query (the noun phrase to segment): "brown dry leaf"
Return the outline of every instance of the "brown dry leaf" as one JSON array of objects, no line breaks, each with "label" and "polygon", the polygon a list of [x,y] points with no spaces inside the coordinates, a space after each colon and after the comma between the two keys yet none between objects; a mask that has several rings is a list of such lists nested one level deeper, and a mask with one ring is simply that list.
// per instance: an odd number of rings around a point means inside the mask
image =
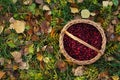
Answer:
[{"label": "brown dry leaf", "polygon": [[53,37],[55,36],[55,30],[53,28],[50,34],[52,38]]},{"label": "brown dry leaf", "polygon": [[84,75],[85,69],[85,67],[84,66],[81,66],[77,67],[77,68],[72,70],[72,71],[74,74],[74,76],[80,76]]},{"label": "brown dry leaf", "polygon": [[52,28],[50,27],[50,23],[47,21],[43,21],[41,24],[41,32],[47,34],[51,32]]},{"label": "brown dry leaf", "polygon": [[22,56],[20,52],[16,51],[12,52],[11,54],[13,57],[16,63],[18,63],[22,61],[22,57],[21,59]]},{"label": "brown dry leaf", "polygon": [[34,27],[33,30],[35,34],[40,31],[40,27]]},{"label": "brown dry leaf", "polygon": [[22,57],[20,56],[22,56],[20,52],[16,51],[15,51],[10,54],[14,57],[12,58],[18,59]]},{"label": "brown dry leaf", "polygon": [[32,17],[32,13],[30,12],[26,14],[28,15],[25,16],[25,20],[30,21]]},{"label": "brown dry leaf", "polygon": [[108,71],[103,71],[105,72],[101,72],[98,76],[98,80],[99,78],[100,80],[104,78],[106,80],[110,79],[109,78],[109,74]]},{"label": "brown dry leaf", "polygon": [[114,18],[114,21],[113,19],[111,23],[114,25],[118,24],[117,23],[117,22]]},{"label": "brown dry leaf", "polygon": [[38,41],[39,39],[40,38],[36,35],[33,35],[31,38],[32,41]]},{"label": "brown dry leaf", "polygon": [[2,5],[0,5],[0,12],[3,8]]},{"label": "brown dry leaf", "polygon": [[45,14],[45,19],[49,22],[51,22],[52,16],[51,15],[51,11],[47,11]]},{"label": "brown dry leaf", "polygon": [[16,29],[14,30],[18,33],[23,33],[24,32],[26,23],[23,21],[15,20],[14,22],[10,24],[10,29]]},{"label": "brown dry leaf", "polygon": [[67,69],[67,65],[64,61],[60,60],[58,62],[57,60],[56,67],[62,72],[63,72]]},{"label": "brown dry leaf", "polygon": [[44,1],[42,0],[36,0],[34,1],[38,4],[43,4]]},{"label": "brown dry leaf", "polygon": [[43,69],[45,68],[45,65],[44,61],[40,61],[40,68]]},{"label": "brown dry leaf", "polygon": [[53,46],[48,46],[47,45],[46,50],[48,53],[53,53],[54,49],[53,50]]},{"label": "brown dry leaf", "polygon": [[70,7],[71,11],[71,13],[79,13],[79,12],[78,8],[74,7]]},{"label": "brown dry leaf", "polygon": [[115,29],[114,31],[114,26],[110,24],[109,25],[108,29],[107,27],[107,32],[111,33],[110,34],[114,33]]},{"label": "brown dry leaf", "polygon": [[42,47],[42,51],[45,51],[47,47],[47,45],[46,45]]},{"label": "brown dry leaf", "polygon": [[119,80],[120,79],[118,75],[116,75],[111,77],[113,78],[111,79],[115,80]]},{"label": "brown dry leaf", "polygon": [[97,22],[101,23],[102,25],[104,21],[104,19],[100,17],[99,17],[97,18]]},{"label": "brown dry leaf", "polygon": [[1,71],[0,72],[0,79],[2,79],[2,78],[5,74],[5,72]]},{"label": "brown dry leaf", "polygon": [[39,61],[43,61],[43,56],[39,53],[37,53],[37,60]]},{"label": "brown dry leaf", "polygon": [[19,69],[29,69],[29,64],[26,62],[20,62],[19,67]]},{"label": "brown dry leaf", "polygon": [[119,37],[118,35],[117,40],[120,41],[120,36]]},{"label": "brown dry leaf", "polygon": [[27,32],[28,35],[32,35],[33,33],[33,29],[29,29]]}]

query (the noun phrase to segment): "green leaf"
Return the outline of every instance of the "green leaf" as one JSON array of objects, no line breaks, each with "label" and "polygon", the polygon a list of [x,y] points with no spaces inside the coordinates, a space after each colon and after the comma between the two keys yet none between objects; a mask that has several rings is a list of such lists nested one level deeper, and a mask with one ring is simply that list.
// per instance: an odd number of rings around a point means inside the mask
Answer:
[{"label": "green leaf", "polygon": [[119,2],[118,0],[112,0],[113,4],[116,6],[118,6]]},{"label": "green leaf", "polygon": [[120,20],[120,14],[119,12],[118,17]]},{"label": "green leaf", "polygon": [[34,44],[33,44],[29,46],[29,53],[33,54],[34,52]]},{"label": "green leaf", "polygon": [[27,8],[33,13],[31,14],[35,14],[35,12],[36,4],[32,3],[34,4],[32,4]]},{"label": "green leaf", "polygon": [[115,32],[116,30],[116,33],[120,34],[120,25],[119,23],[116,27]]},{"label": "green leaf", "polygon": [[9,47],[14,48],[17,46],[11,41],[8,41],[7,43]]}]

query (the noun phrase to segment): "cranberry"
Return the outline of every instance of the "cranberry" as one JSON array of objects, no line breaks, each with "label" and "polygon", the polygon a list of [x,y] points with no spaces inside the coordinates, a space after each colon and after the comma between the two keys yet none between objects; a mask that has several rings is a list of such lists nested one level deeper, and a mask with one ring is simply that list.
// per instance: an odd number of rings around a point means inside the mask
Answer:
[{"label": "cranberry", "polygon": [[[101,49],[102,41],[102,37],[99,31],[93,26],[89,24],[81,23],[77,23],[79,24],[75,24],[71,26],[67,29],[68,32],[77,37],[81,39],[91,45],[98,49]],[[79,60],[89,60],[93,58],[97,55],[97,52],[89,48],[82,44],[81,44],[78,42],[74,40],[65,34],[63,40],[64,47],[67,53],[73,58]]]}]

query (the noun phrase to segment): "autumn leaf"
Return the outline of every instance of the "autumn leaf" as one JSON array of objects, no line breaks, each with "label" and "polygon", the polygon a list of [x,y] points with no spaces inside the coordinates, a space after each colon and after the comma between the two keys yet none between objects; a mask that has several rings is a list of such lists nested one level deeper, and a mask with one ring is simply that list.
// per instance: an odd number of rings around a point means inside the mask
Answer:
[{"label": "autumn leaf", "polygon": [[49,6],[47,5],[43,5],[43,10],[47,11],[50,10]]},{"label": "autumn leaf", "polygon": [[102,79],[103,78],[108,79],[109,75],[108,71],[104,71],[100,73],[99,72],[98,79]]},{"label": "autumn leaf", "polygon": [[48,57],[44,57],[43,60],[45,63],[49,63],[50,62],[50,58]]},{"label": "autumn leaf", "polygon": [[78,3],[82,3],[84,0],[77,0]]},{"label": "autumn leaf", "polygon": [[6,42],[7,43],[9,47],[14,48],[16,47],[15,43],[11,40]]},{"label": "autumn leaf", "polygon": [[29,69],[29,65],[28,62],[20,62],[19,67],[19,69]]},{"label": "autumn leaf", "polygon": [[69,3],[75,3],[75,0],[68,0]]},{"label": "autumn leaf", "polygon": [[81,17],[84,18],[89,18],[90,16],[90,11],[87,9],[83,9],[81,12]]},{"label": "autumn leaf", "polygon": [[43,60],[43,56],[39,53],[37,53],[37,59],[38,61],[42,61]]},{"label": "autumn leaf", "polygon": [[2,79],[2,78],[5,74],[5,72],[1,71],[0,72],[0,79]]},{"label": "autumn leaf", "polygon": [[31,38],[32,41],[38,41],[39,39],[40,38],[36,35],[33,35]]},{"label": "autumn leaf", "polygon": [[79,13],[79,12],[78,8],[72,7],[70,7],[71,11],[71,13]]},{"label": "autumn leaf", "polygon": [[118,75],[116,75],[111,77],[113,78],[111,79],[115,80],[119,80],[120,79]]},{"label": "autumn leaf", "polygon": [[78,66],[77,68],[72,70],[72,71],[74,74],[74,76],[80,76],[84,75],[85,69],[85,67],[83,66]]},{"label": "autumn leaf", "polygon": [[55,29],[52,29],[51,34],[50,32],[51,37],[54,37],[55,35]]},{"label": "autumn leaf", "polygon": [[62,72],[63,72],[67,69],[67,65],[64,61],[60,60],[58,62],[57,60],[56,67]]},{"label": "autumn leaf", "polygon": [[13,57],[16,63],[18,63],[22,62],[22,57],[21,59],[22,56],[20,52],[16,51],[12,52],[11,54]]},{"label": "autumn leaf", "polygon": [[0,59],[0,65],[3,65],[5,61],[5,60],[2,56]]},{"label": "autumn leaf", "polygon": [[10,24],[10,29],[14,29],[17,33],[23,33],[24,32],[26,23],[23,21],[15,20],[14,22]]},{"label": "autumn leaf", "polygon": [[24,6],[25,5],[29,5],[32,4],[32,0],[27,0],[23,1]]},{"label": "autumn leaf", "polygon": [[17,70],[18,69],[18,65],[13,65],[13,70]]},{"label": "autumn leaf", "polygon": [[41,26],[41,32],[47,34],[51,32],[52,28],[51,26],[50,28],[50,23],[49,22],[45,20],[46,21],[42,21]]},{"label": "autumn leaf", "polygon": [[44,61],[40,61],[40,69],[44,69],[45,68],[45,64]]},{"label": "autumn leaf", "polygon": [[22,56],[20,52],[16,51],[15,51],[10,54],[14,57],[12,58],[18,59],[22,57],[20,56]]},{"label": "autumn leaf", "polygon": [[4,27],[1,25],[0,28],[0,35],[3,31]]},{"label": "autumn leaf", "polygon": [[51,11],[47,11],[45,14],[45,19],[49,22],[51,22],[52,18],[51,13]]},{"label": "autumn leaf", "polygon": [[49,4],[51,1],[52,0],[47,0],[45,1]]},{"label": "autumn leaf", "polygon": [[102,3],[103,7],[107,7],[109,5],[109,1],[103,1]]},{"label": "autumn leaf", "polygon": [[44,1],[42,0],[36,0],[34,1],[38,4],[43,4]]},{"label": "autumn leaf", "polygon": [[29,46],[28,52],[32,54],[34,53],[34,44],[33,44]]}]

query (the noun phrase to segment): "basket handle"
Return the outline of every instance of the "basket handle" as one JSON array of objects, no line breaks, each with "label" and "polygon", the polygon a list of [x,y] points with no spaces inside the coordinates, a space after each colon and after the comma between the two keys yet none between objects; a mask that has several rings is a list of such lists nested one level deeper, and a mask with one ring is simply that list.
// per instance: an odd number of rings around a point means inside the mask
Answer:
[{"label": "basket handle", "polygon": [[101,51],[96,48],[93,46],[92,46],[84,41],[78,38],[67,31],[64,31],[66,35],[67,35],[74,40],[86,46],[87,47],[92,49],[99,53],[101,53]]}]

